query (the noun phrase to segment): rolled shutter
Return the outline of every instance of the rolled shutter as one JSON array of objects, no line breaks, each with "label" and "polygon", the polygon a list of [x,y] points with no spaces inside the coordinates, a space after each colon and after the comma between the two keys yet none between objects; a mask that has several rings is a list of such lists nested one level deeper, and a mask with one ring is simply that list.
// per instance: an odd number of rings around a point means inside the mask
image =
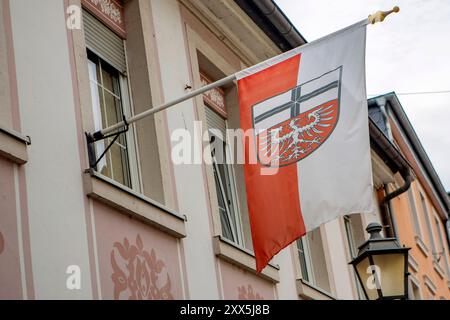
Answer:
[{"label": "rolled shutter", "polygon": [[126,73],[126,62],[124,44],[123,40],[105,25],[87,11],[83,9],[83,22],[85,35],[85,39],[87,48],[121,72]]},{"label": "rolled shutter", "polygon": [[205,112],[208,129],[208,130],[212,129],[216,129],[220,131],[224,140],[226,139],[226,124],[225,120],[209,107],[205,106]]}]

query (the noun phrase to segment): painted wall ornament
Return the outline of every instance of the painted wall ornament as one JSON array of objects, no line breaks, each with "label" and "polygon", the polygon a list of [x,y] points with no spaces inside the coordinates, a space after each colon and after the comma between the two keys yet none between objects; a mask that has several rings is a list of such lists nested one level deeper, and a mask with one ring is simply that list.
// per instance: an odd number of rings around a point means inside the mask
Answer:
[{"label": "painted wall ornament", "polygon": [[156,251],[152,248],[149,252],[145,250],[139,233],[136,238],[136,243],[132,245],[126,237],[122,242],[115,242],[111,254],[111,264],[113,271],[111,278],[114,284],[114,299],[118,299],[123,298],[131,300],[172,300],[173,298],[171,291],[171,281],[165,265],[163,261],[157,258]]},{"label": "painted wall ornament", "polygon": [[250,284],[246,287],[245,285],[241,286],[238,287],[238,299],[243,300],[264,300],[264,297],[258,293],[254,291],[253,287]]}]

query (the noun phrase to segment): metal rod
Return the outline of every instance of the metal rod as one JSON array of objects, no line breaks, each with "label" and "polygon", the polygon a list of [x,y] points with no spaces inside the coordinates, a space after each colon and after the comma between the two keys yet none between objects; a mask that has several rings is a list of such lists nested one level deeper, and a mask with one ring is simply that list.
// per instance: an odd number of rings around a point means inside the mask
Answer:
[{"label": "metal rod", "polygon": [[141,119],[154,114],[198,95],[215,88],[224,85],[233,81],[236,79],[236,75],[234,74],[207,85],[206,85],[172,101],[163,104],[150,109],[127,119],[111,126],[103,129],[94,133],[92,136],[93,142],[103,138],[106,134],[110,133],[127,125],[127,124],[131,124]]}]

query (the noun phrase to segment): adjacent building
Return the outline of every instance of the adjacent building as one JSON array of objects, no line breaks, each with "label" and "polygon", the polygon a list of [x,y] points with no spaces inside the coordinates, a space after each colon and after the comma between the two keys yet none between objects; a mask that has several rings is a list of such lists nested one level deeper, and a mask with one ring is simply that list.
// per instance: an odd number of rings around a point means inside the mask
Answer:
[{"label": "adjacent building", "polygon": [[370,116],[383,133],[396,147],[409,164],[410,170],[403,175],[396,176],[394,180],[384,191],[385,193],[404,186],[404,192],[387,203],[388,224],[390,227],[389,234],[399,238],[401,243],[411,248],[409,256],[410,288],[409,299],[450,299],[450,291],[449,243],[450,243],[448,224],[450,204],[448,196],[402,107],[398,98],[393,92],[370,99],[368,103]]},{"label": "adjacent building", "polygon": [[[190,132],[196,147],[191,156],[194,162],[209,143],[209,129],[222,130],[240,127],[236,85],[231,84],[179,104],[129,126],[125,132],[94,143],[88,143],[85,133],[95,131],[187,93],[192,90],[307,42],[271,0],[224,1],[190,0],[48,0],[44,1],[0,0],[0,299],[364,299],[349,263],[367,237],[364,228],[372,221],[382,222],[386,236],[396,236],[410,248],[411,298],[450,298],[448,232],[449,199],[394,93],[369,101],[374,197],[380,204],[376,214],[346,216],[321,226],[279,253],[261,274],[255,274],[242,165],[218,163],[173,164],[173,148],[177,143],[176,130],[182,128]],[[222,142],[224,155],[231,157],[232,141],[226,138]],[[193,125],[201,120],[203,129]]]}]

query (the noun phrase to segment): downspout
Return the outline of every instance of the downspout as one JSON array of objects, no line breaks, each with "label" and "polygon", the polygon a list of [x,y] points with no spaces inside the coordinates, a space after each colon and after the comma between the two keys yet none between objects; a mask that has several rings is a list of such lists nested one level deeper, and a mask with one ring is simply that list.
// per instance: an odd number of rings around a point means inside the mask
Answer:
[{"label": "downspout", "polygon": [[395,217],[392,212],[392,209],[390,200],[400,195],[405,192],[410,188],[412,180],[412,175],[409,167],[401,170],[407,170],[404,173],[400,172],[400,173],[404,180],[404,184],[400,187],[390,193],[387,192],[387,186],[385,186],[385,191],[387,194],[385,196],[381,202],[381,205],[386,207],[387,213],[391,222],[393,235],[394,237],[398,238],[398,234],[397,232],[398,228],[397,223]]},{"label": "downspout", "polygon": [[404,184],[402,186],[390,193],[386,194],[382,201],[382,204],[387,203],[389,203],[389,201],[407,191],[409,188],[413,179],[412,178],[411,170],[410,170],[409,166],[404,168],[400,171],[400,173],[404,180]]},{"label": "downspout", "polygon": [[392,143],[382,132],[370,118],[369,121],[369,128],[371,139],[377,142],[378,146],[385,155],[399,168],[399,172],[404,181],[403,185],[397,189],[389,193],[387,191],[386,186],[385,189],[386,194],[381,201],[380,206],[385,211],[386,215],[389,219],[389,223],[392,229],[392,235],[397,238],[397,226],[394,215],[392,214],[392,210],[390,200],[400,195],[405,192],[410,188],[413,178],[410,167],[408,163]]}]

